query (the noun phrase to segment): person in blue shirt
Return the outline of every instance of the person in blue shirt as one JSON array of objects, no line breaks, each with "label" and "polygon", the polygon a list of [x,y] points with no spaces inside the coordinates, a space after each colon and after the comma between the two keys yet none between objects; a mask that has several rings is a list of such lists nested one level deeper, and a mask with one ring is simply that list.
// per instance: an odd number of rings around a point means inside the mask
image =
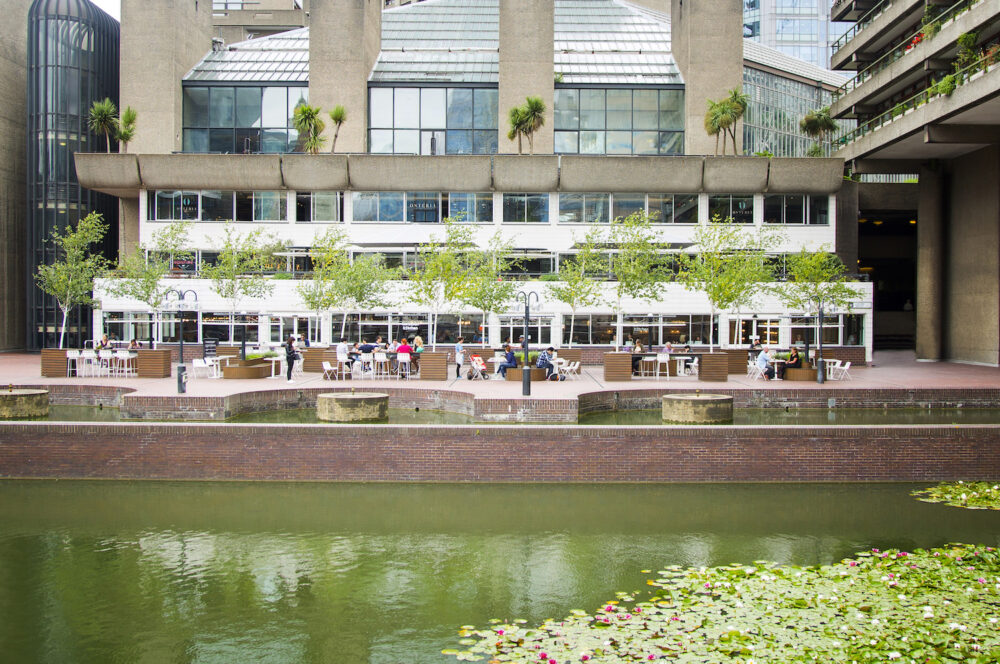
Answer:
[{"label": "person in blue shirt", "polygon": [[536,367],[546,369],[546,380],[549,379],[555,370],[555,365],[552,363],[554,348],[550,347],[540,353],[537,359]]},{"label": "person in blue shirt", "polygon": [[516,357],[510,345],[508,344],[504,345],[505,354],[504,362],[499,365],[498,370],[502,377],[506,378],[506,371],[511,368],[517,368],[517,362]]},{"label": "person in blue shirt", "polygon": [[757,366],[761,371],[765,379],[769,381],[775,376],[775,370],[772,364],[772,359],[767,347],[763,347],[756,359]]},{"label": "person in blue shirt", "polygon": [[464,363],[464,345],[463,347],[464,337],[459,337],[454,348],[456,363],[456,378],[461,378],[461,370]]}]

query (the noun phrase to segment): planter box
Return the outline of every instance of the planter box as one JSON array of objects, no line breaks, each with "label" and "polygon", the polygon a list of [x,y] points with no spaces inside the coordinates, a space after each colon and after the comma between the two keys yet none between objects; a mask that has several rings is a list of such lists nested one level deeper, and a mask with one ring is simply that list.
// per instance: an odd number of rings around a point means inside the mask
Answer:
[{"label": "planter box", "polygon": [[730,356],[727,352],[717,352],[715,353],[707,353],[700,355],[699,380],[706,382],[724,382],[728,381]]},{"label": "planter box", "polygon": [[419,361],[420,367],[419,376],[421,380],[447,381],[449,377],[448,370],[448,352],[437,352],[425,351],[419,354]]},{"label": "planter box", "polygon": [[67,377],[66,349],[43,349],[41,352],[41,376],[46,377]]},{"label": "planter box", "polygon": [[603,360],[604,374],[604,382],[620,382],[632,380],[632,353],[606,353]]},{"label": "planter box", "polygon": [[223,366],[223,379],[252,379],[267,378],[271,376],[271,370],[270,362],[262,358],[256,358],[248,360],[234,360],[229,362],[228,366]]},{"label": "planter box", "polygon": [[[523,369],[519,368],[516,369],[512,368],[507,370],[506,375],[506,381],[521,382],[523,379]],[[547,370],[539,368],[530,368],[530,382],[545,381],[546,371]]]},{"label": "planter box", "polygon": [[336,361],[336,352],[335,348],[331,349],[325,348],[306,348],[299,351],[303,356],[303,372],[323,373],[322,361],[328,361],[334,364]]},{"label": "planter box", "polygon": [[816,382],[817,378],[817,373],[816,369],[810,368],[786,368],[784,372],[784,380],[789,381],[807,381]]},{"label": "planter box", "polygon": [[171,367],[172,355],[171,350],[140,350],[137,351],[136,368],[138,377],[149,378],[167,378],[171,376]]}]

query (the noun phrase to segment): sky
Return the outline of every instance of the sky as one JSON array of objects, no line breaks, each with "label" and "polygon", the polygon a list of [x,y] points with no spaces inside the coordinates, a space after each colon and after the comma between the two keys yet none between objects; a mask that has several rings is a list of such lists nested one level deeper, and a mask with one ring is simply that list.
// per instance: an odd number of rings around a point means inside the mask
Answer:
[{"label": "sky", "polygon": [[96,5],[116,19],[120,21],[120,10],[121,0],[90,0]]}]

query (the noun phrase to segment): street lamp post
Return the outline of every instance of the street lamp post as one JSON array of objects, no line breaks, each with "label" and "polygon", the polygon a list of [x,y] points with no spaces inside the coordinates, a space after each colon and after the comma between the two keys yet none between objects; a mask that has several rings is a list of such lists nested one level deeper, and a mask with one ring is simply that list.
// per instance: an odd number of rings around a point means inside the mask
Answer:
[{"label": "street lamp post", "polygon": [[531,298],[534,297],[536,304],[539,299],[537,292],[531,291],[519,291],[517,295],[517,300],[524,302],[525,309],[524,318],[524,329],[523,342],[524,364],[522,368],[522,396],[530,396],[531,392],[530,379],[531,370],[529,360],[529,348],[530,306]]},{"label": "street lamp post", "polygon": [[[182,393],[186,392],[186,368],[184,364],[184,326],[189,301],[195,310],[197,309],[198,293],[192,289],[182,291],[178,289],[171,289],[168,293],[168,298],[171,294],[176,296],[172,303],[173,307],[178,311],[180,317],[179,332],[179,362],[177,371],[178,379],[178,393]],[[186,300],[186,296],[190,293],[193,297],[193,301]]]}]

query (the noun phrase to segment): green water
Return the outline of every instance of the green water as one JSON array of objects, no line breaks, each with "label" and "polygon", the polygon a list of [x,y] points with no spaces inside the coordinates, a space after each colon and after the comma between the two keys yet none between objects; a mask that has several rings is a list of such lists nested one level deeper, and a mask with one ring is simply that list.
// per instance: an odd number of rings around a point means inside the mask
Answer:
[{"label": "green water", "polygon": [[895,484],[831,485],[397,485],[171,482],[0,481],[0,660],[12,662],[380,662],[450,662],[439,650],[456,645],[458,625],[485,623],[490,617],[541,620],[579,608],[593,610],[619,590],[645,589],[643,570],[673,564],[700,566],[767,559],[796,564],[829,563],[868,547],[913,549],[958,541],[1000,545],[1000,512],[970,511],[918,502],[907,495],[912,486]]},{"label": "green water", "polygon": [[[1000,424],[1000,409],[789,409],[738,409],[734,411],[735,425],[876,425],[896,424],[915,425],[940,424]],[[661,418],[661,410],[650,410],[601,412],[582,416],[579,420],[580,425],[622,425],[665,426]],[[433,410],[389,409],[388,424],[470,424],[476,422],[472,416]],[[226,421],[234,423],[322,424],[316,416],[314,408],[241,414]],[[85,406],[54,406],[50,407],[49,421],[119,421],[118,409],[113,408],[100,408]],[[551,422],[534,424],[563,425],[567,423]]]}]

